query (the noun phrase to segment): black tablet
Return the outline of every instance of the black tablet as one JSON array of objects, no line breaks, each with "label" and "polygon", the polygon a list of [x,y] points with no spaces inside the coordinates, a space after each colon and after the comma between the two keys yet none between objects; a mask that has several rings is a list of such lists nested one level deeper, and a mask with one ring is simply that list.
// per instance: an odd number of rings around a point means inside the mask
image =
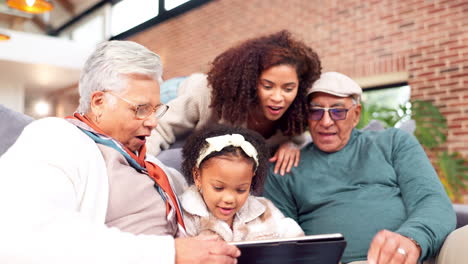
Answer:
[{"label": "black tablet", "polygon": [[235,242],[229,243],[237,246],[241,251],[241,255],[238,259],[238,264],[259,264],[263,263],[267,264],[338,264],[341,258],[347,242],[341,234],[323,234],[321,235],[312,235],[295,238],[253,241]]}]

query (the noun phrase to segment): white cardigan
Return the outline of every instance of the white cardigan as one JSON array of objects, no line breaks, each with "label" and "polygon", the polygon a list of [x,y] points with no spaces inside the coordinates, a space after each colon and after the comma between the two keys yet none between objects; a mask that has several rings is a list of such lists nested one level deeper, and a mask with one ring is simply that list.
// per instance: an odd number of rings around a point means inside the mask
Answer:
[{"label": "white cardigan", "polygon": [[111,263],[116,264],[175,263],[174,239],[170,236],[161,236],[135,235],[123,232],[115,228],[109,228],[104,224],[108,201],[108,176],[102,155],[96,144],[87,136],[68,121],[58,118],[47,118],[33,122],[27,126],[16,142],[0,159],[0,263],[71,264]]},{"label": "white cardigan", "polygon": [[301,228],[293,219],[285,217],[280,210],[275,207],[272,202],[265,198],[250,195],[241,209],[236,213],[233,223],[233,229],[224,221],[216,218],[209,211],[202,197],[195,186],[193,185],[185,191],[181,197],[182,203],[184,210],[184,220],[187,234],[191,236],[214,234],[218,235],[224,240],[230,242],[284,238],[304,236],[304,232]]}]

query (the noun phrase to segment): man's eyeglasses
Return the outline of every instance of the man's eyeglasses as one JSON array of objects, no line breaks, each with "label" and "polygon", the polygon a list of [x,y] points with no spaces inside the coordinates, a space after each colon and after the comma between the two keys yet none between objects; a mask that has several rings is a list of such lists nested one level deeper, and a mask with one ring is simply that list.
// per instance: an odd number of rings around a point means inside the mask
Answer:
[{"label": "man's eyeglasses", "polygon": [[309,120],[319,121],[323,118],[325,111],[328,111],[328,113],[331,119],[335,121],[340,120],[345,120],[347,116],[347,112],[356,106],[354,105],[347,109],[345,108],[331,108],[311,107],[309,110],[309,114],[308,116]]},{"label": "man's eyeglasses", "polygon": [[166,113],[169,107],[169,106],[164,104],[160,104],[154,107],[150,104],[147,104],[139,105],[114,93],[110,91],[104,91],[116,97],[133,106],[135,113],[135,117],[138,119],[142,120],[147,118],[154,113],[155,117],[159,119],[160,118]]}]

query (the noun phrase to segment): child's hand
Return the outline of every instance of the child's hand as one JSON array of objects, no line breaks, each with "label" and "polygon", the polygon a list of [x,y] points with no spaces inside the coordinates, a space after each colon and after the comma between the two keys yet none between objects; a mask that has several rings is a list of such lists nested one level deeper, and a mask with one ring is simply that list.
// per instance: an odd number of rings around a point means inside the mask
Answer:
[{"label": "child's hand", "polygon": [[296,167],[298,166],[300,158],[300,147],[292,142],[288,142],[281,144],[273,157],[268,160],[271,162],[276,162],[274,169],[274,173],[278,173],[280,170],[280,175],[284,176],[285,172],[289,173],[293,165]]}]

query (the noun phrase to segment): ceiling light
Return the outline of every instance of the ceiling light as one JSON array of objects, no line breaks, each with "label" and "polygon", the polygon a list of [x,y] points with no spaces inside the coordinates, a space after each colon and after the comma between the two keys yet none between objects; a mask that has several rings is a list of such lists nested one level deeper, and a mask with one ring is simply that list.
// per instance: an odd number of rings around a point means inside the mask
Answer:
[{"label": "ceiling light", "polygon": [[50,110],[50,104],[44,101],[40,101],[35,104],[34,109],[37,115],[41,116],[45,116],[49,114]]},{"label": "ceiling light", "polygon": [[6,41],[10,39],[10,36],[6,34],[2,33],[0,33],[0,41]]},{"label": "ceiling light", "polygon": [[21,11],[22,11],[35,14],[39,14],[51,11],[52,10],[54,6],[53,5],[50,1],[46,0],[7,0],[7,3],[9,7],[17,9]]}]

